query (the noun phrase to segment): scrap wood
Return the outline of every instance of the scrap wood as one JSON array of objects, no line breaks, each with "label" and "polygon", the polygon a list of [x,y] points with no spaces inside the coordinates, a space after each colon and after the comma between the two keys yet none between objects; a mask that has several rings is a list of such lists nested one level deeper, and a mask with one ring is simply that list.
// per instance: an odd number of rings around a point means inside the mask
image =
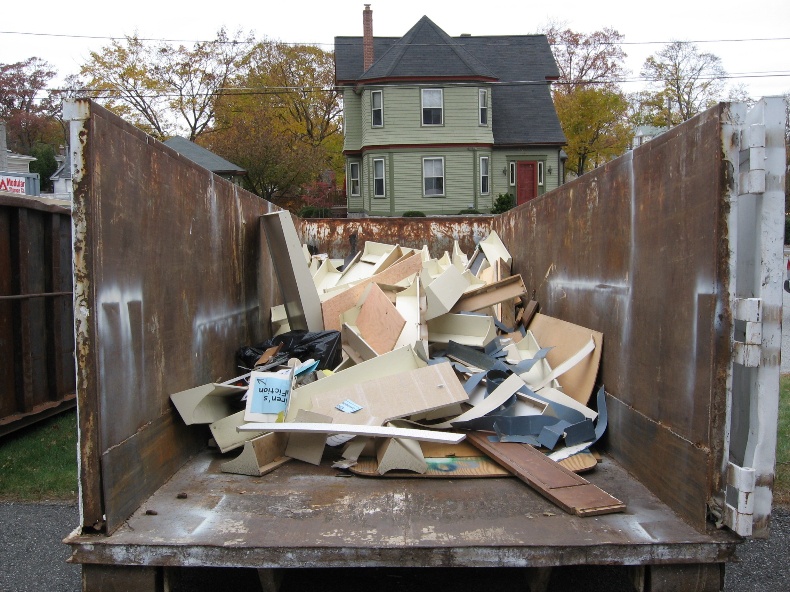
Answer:
[{"label": "scrap wood", "polygon": [[252,431],[257,432],[265,431],[295,433],[314,433],[347,434],[377,437],[394,437],[445,443],[457,443],[463,441],[466,435],[461,433],[445,432],[425,429],[399,428],[380,426],[345,424],[336,424],[284,422],[285,423],[250,423],[242,425],[236,429],[240,432]]},{"label": "scrap wood", "polygon": [[222,472],[255,476],[262,476],[274,470],[292,459],[284,455],[288,439],[287,434],[279,433],[267,433],[245,442],[242,452],[238,457],[222,464],[220,468]]},{"label": "scrap wood", "polygon": [[467,435],[468,441],[511,472],[539,493],[569,513],[584,517],[625,511],[626,505],[606,492],[552,460],[530,445],[511,443],[492,443],[486,434],[479,432],[473,432]]},{"label": "scrap wood", "polygon": [[234,402],[239,400],[248,388],[225,384],[211,383],[171,394],[170,398],[186,425],[199,424],[209,424],[219,420],[232,413]]},{"label": "scrap wood", "polygon": [[449,312],[459,312],[466,311],[471,312],[478,311],[483,309],[506,301],[510,301],[526,293],[526,288],[520,274],[517,274],[480,287],[472,291],[466,292],[454,305]]}]

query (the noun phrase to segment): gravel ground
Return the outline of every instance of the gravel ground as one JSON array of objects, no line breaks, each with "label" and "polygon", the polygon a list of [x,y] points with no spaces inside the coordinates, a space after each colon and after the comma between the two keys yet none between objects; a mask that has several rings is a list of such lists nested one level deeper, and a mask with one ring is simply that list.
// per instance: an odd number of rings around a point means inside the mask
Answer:
[{"label": "gravel ground", "polygon": [[[69,553],[62,541],[79,521],[75,504],[53,503],[0,503],[0,592],[80,592],[80,567],[66,563]],[[460,591],[485,588],[516,587],[525,580],[519,570],[456,570],[332,570],[331,575],[324,570],[294,572],[283,581],[282,592],[290,592],[318,586],[328,592],[334,587],[349,592],[374,589],[381,592],[398,590],[404,592],[453,588]],[[773,513],[771,537],[766,540],[750,540],[739,546],[737,561],[729,563],[726,570],[725,592],[745,592],[784,589],[790,577],[790,508],[776,508]],[[554,572],[549,587],[550,592],[569,590],[576,592],[626,592],[632,590],[622,569],[609,567],[568,568]],[[254,573],[243,570],[220,570],[202,569],[191,577],[184,577],[175,592],[214,592],[255,590],[257,580]]]}]

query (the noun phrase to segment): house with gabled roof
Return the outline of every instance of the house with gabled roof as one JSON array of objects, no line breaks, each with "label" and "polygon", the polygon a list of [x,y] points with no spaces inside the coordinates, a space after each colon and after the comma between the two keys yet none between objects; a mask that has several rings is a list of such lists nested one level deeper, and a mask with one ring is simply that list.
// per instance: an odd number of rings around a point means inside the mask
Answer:
[{"label": "house with gabled roof", "polygon": [[489,213],[498,195],[510,192],[521,204],[555,187],[562,181],[565,138],[551,98],[550,84],[560,76],[545,35],[470,36],[451,37],[425,15],[402,38],[372,36],[372,12],[366,4],[363,13],[363,37],[335,37],[335,80],[343,101],[348,214],[396,216],[412,209],[430,214],[456,214],[470,208]]},{"label": "house with gabled roof", "polygon": [[238,185],[242,186],[244,177],[247,175],[247,171],[203,147],[185,138],[178,136],[174,136],[164,141],[164,144],[173,149],[183,156],[210,171]]}]

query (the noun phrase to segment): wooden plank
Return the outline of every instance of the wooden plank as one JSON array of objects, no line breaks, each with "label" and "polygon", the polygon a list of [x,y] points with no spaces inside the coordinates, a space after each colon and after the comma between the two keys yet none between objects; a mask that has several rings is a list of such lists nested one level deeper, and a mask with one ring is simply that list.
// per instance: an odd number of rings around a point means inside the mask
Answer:
[{"label": "wooden plank", "polygon": [[539,493],[556,504],[568,513],[584,516],[599,515],[624,511],[626,507],[624,503],[555,462],[531,446],[512,443],[497,443],[489,441],[486,433],[474,432],[467,435],[469,442],[506,468]]},{"label": "wooden plank", "polygon": [[412,439],[423,441],[455,444],[464,440],[466,434],[435,431],[422,429],[398,428],[366,425],[286,422],[287,423],[251,423],[243,425],[238,428],[239,432],[250,431],[267,431],[293,433],[316,433],[349,434],[374,437],[390,437]]}]

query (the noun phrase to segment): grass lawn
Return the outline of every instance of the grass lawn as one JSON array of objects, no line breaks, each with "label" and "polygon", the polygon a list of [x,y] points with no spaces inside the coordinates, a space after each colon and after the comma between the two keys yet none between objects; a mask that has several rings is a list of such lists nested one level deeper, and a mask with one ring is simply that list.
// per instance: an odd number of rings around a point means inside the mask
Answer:
[{"label": "grass lawn", "polygon": [[55,500],[77,500],[77,445],[76,410],[72,409],[15,432],[0,439],[0,500],[17,500],[32,501]]},{"label": "grass lawn", "polygon": [[779,416],[777,439],[777,445],[776,474],[774,488],[774,504],[790,505],[790,374],[780,376],[780,393]]}]

